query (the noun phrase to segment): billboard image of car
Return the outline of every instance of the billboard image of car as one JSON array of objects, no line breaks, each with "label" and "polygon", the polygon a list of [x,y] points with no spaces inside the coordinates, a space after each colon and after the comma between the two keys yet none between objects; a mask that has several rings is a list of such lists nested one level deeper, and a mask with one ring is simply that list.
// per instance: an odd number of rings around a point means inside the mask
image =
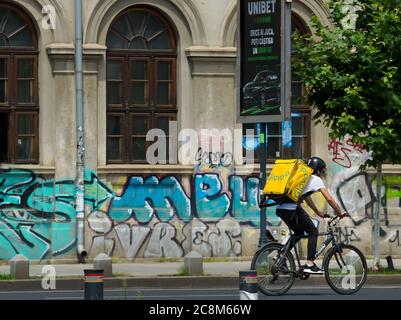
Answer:
[{"label": "billboard image of car", "polygon": [[282,11],[283,1],[268,1],[240,0],[239,5],[239,23],[240,27],[238,33],[239,51],[237,63],[237,121],[243,123],[258,123],[281,122],[284,118],[284,100],[285,94],[284,90],[285,68],[282,51],[284,44],[282,34]]},{"label": "billboard image of car", "polygon": [[279,76],[275,71],[263,70],[256,74],[253,80],[244,85],[242,95],[243,101],[241,116],[270,115],[279,115],[281,112],[281,101],[280,80]]}]

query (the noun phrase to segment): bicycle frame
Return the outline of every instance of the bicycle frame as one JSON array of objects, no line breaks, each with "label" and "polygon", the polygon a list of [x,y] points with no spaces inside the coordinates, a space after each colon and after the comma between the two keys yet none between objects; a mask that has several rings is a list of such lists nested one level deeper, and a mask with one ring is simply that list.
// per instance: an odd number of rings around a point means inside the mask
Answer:
[{"label": "bicycle frame", "polygon": [[307,235],[296,236],[292,234],[287,242],[282,249],[280,253],[280,258],[276,262],[279,266],[284,259],[285,255],[293,248],[295,252],[296,259],[298,264],[298,269],[302,268],[298,252],[296,245],[301,239],[308,239],[312,237],[318,237],[327,236],[327,238],[324,242],[320,248],[316,253],[314,259],[317,259],[328,246],[332,243],[332,246],[337,246],[337,243],[335,239],[333,228],[336,224],[332,225],[335,220],[336,219],[332,219],[328,224],[328,231],[323,233],[319,233],[319,234],[315,236],[311,236]]}]

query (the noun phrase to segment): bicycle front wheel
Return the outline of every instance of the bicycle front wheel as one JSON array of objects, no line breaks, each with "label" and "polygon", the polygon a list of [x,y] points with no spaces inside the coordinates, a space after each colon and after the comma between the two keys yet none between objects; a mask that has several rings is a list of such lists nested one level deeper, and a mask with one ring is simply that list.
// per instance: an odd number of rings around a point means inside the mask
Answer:
[{"label": "bicycle front wheel", "polygon": [[365,282],[367,277],[367,264],[365,258],[359,249],[351,245],[339,244],[328,251],[324,259],[323,266],[327,283],[336,292],[340,294],[347,295],[353,294],[361,289]]},{"label": "bicycle front wheel", "polygon": [[[280,256],[283,245],[274,243],[268,245],[264,248],[257,252],[252,261],[251,268],[252,270],[256,270],[258,279],[258,287],[261,292],[267,295],[283,295],[290,289],[295,279],[295,270],[296,270],[293,256],[289,251],[284,258],[280,260]],[[281,260],[280,264],[277,263]]]}]

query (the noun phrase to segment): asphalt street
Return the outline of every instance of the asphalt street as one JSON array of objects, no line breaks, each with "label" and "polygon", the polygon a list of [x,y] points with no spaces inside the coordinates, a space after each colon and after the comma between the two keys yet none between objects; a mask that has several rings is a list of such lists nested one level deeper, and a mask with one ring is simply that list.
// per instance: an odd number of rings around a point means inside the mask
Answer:
[{"label": "asphalt street", "polygon": [[[151,289],[127,288],[127,290],[116,289],[104,291],[104,299],[107,300],[221,300],[239,300],[239,290],[230,288],[197,289]],[[339,295],[327,287],[305,287],[293,288],[285,295],[278,297],[268,297],[259,292],[259,300],[363,300],[401,300],[401,286],[370,286],[361,289],[358,293],[348,296]],[[0,300],[84,300],[84,293],[82,290],[70,291],[60,291],[31,291],[9,292],[0,292]]]}]

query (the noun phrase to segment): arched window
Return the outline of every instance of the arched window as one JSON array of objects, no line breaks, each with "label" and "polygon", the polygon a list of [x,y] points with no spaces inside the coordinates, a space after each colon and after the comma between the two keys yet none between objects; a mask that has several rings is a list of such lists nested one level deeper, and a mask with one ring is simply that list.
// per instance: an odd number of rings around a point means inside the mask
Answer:
[{"label": "arched window", "polygon": [[[302,80],[294,74],[292,74],[292,102],[291,106],[292,116],[292,143],[291,154],[285,156],[288,158],[306,159],[310,157],[311,153],[311,112],[309,107],[305,104],[304,97],[304,88],[302,84]],[[271,163],[280,158],[283,158],[282,136],[281,123],[268,123],[267,126],[268,143],[267,152],[267,160]],[[292,33],[296,31],[302,34],[308,33],[308,31],[300,19],[294,13],[292,16]],[[257,132],[257,126],[253,124],[244,124],[244,135],[246,135],[246,130],[251,129]],[[258,151],[255,149],[255,157],[258,162]],[[296,51],[291,53],[295,55]]]},{"label": "arched window", "polygon": [[0,162],[15,163],[37,163],[39,158],[38,149],[38,119],[39,113],[38,90],[38,65],[37,36],[30,18],[21,10],[9,4],[1,3],[0,8]]},{"label": "arched window", "polygon": [[176,94],[176,42],[173,30],[166,19],[158,12],[148,7],[133,7],[121,13],[112,23],[107,36],[107,163],[146,163],[146,151],[149,145],[146,139],[147,132],[154,128],[162,129],[165,133],[168,142],[169,122],[177,119]]}]

